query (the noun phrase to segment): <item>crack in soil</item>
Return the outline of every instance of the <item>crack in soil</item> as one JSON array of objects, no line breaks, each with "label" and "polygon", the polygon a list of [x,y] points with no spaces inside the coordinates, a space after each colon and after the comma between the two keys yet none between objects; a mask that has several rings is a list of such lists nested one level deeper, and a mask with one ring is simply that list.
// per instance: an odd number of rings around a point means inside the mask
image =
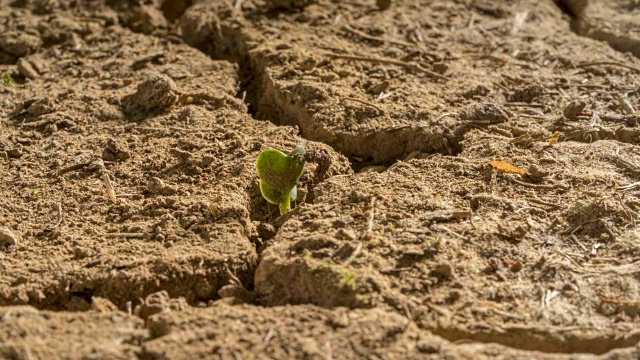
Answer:
[{"label": "crack in soil", "polygon": [[633,348],[640,340],[640,334],[635,333],[623,338],[618,337],[614,335],[608,336],[593,333],[591,337],[572,332],[582,330],[578,328],[555,329],[520,326],[507,326],[498,330],[485,330],[471,331],[453,328],[421,327],[449,341],[454,342],[464,340],[470,340],[485,343],[495,343],[519,350],[537,351],[552,354],[586,353],[600,355],[616,349]]},{"label": "crack in soil", "polygon": [[[329,106],[323,102],[320,109],[309,109],[308,102],[323,96],[317,90],[302,83],[295,84],[292,89],[283,89],[272,76],[265,54],[250,49],[256,45],[244,24],[238,23],[236,19],[222,21],[217,18],[209,20],[214,24],[198,24],[199,19],[193,19],[182,22],[182,35],[185,42],[208,55],[215,60],[226,60],[237,64],[240,89],[237,96],[247,103],[252,117],[258,120],[267,120],[278,126],[292,126],[297,128],[300,136],[306,139],[326,144],[349,159],[355,172],[370,165],[389,166],[413,152],[440,153],[447,155],[458,155],[462,149],[460,143],[468,129],[447,134],[437,131],[430,131],[427,127],[408,125],[370,131],[361,134],[350,131],[332,130],[315,118],[323,111],[329,111]],[[198,32],[206,26],[211,33],[204,36]],[[376,117],[380,113],[365,115]]]}]

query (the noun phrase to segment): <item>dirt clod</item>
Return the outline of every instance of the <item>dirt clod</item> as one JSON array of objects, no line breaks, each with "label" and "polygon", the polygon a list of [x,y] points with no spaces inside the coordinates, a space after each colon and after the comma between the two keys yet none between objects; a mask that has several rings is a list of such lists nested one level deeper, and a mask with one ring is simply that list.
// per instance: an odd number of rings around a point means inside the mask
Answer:
[{"label": "dirt clod", "polygon": [[130,158],[130,154],[128,150],[118,141],[113,139],[108,139],[107,145],[103,151],[102,156],[102,160],[107,161],[124,161]]},{"label": "dirt clod", "polygon": [[42,40],[38,36],[24,32],[16,32],[8,31],[0,35],[0,50],[17,58],[25,56],[35,52],[42,44]]},{"label": "dirt clod", "polygon": [[433,269],[433,273],[442,278],[448,280],[454,277],[455,272],[454,271],[453,267],[448,263],[437,264],[436,267]]},{"label": "dirt clod", "polygon": [[180,93],[174,81],[168,77],[163,75],[157,75],[139,84],[135,93],[124,97],[123,100],[123,107],[125,112],[132,113],[139,111],[145,112],[146,111],[159,110],[163,111],[178,102]]},{"label": "dirt clod", "polygon": [[135,307],[134,314],[145,320],[150,316],[161,312],[174,311],[183,311],[187,306],[184,298],[170,298],[168,293],[165,291],[160,291],[149,295],[145,298],[143,303]]},{"label": "dirt clod", "polygon": [[30,62],[24,58],[20,58],[17,62],[17,66],[18,70],[22,76],[23,76],[30,79],[36,79],[39,75],[38,73]]},{"label": "dirt clod", "polygon": [[582,100],[573,100],[566,105],[563,110],[563,114],[565,118],[572,120],[576,120],[578,115],[582,113],[587,105],[586,101]]},{"label": "dirt clod", "polygon": [[156,177],[153,177],[148,180],[146,190],[151,194],[164,195],[169,196],[173,195],[177,192],[176,188],[166,184],[160,179]]},{"label": "dirt clod", "polygon": [[463,120],[486,121],[490,123],[499,123],[508,121],[510,117],[508,113],[501,107],[495,104],[487,103],[479,103],[467,107],[461,110],[459,114],[460,118]]},{"label": "dirt clod", "polygon": [[272,239],[276,234],[277,233],[277,229],[271,224],[267,223],[260,223],[257,228],[258,233],[261,238],[265,241]]},{"label": "dirt clod", "polygon": [[0,247],[6,248],[7,247],[18,244],[19,240],[18,236],[13,233],[12,231],[5,227],[0,227]]}]

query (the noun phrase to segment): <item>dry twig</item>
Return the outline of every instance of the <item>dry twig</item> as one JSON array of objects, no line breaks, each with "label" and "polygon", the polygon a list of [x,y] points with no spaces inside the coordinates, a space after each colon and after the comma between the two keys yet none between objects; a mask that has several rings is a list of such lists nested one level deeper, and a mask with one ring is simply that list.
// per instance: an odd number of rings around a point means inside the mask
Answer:
[{"label": "dry twig", "polygon": [[107,233],[106,236],[108,238],[117,238],[136,239],[147,239],[151,237],[150,234],[144,233]]},{"label": "dry twig", "polygon": [[601,62],[590,62],[577,65],[577,67],[581,68],[593,66],[606,65],[617,66],[625,68],[631,70],[635,71],[636,73],[640,73],[640,68],[638,68],[618,62],[614,61],[603,61]]},{"label": "dry twig", "polygon": [[527,187],[536,189],[547,190],[559,189],[566,190],[570,188],[566,185],[558,183],[550,185],[542,184],[534,184],[521,181],[515,179],[511,177],[507,176],[508,179],[512,182],[519,185]]},{"label": "dry twig", "polygon": [[346,55],[331,53],[326,55],[333,58],[349,60],[354,61],[361,61],[366,62],[386,64],[395,65],[418,71],[422,72],[428,75],[444,80],[450,80],[450,78],[446,76],[437,73],[426,69],[417,64],[413,64],[397,60],[389,59],[384,59],[368,57],[360,56]]},{"label": "dry twig", "polygon": [[348,100],[360,103],[371,107],[377,110],[380,114],[384,114],[384,111],[379,107],[373,104],[366,101],[354,98],[348,97],[346,97],[342,99],[342,103],[343,102],[346,100]]},{"label": "dry twig", "polygon": [[343,25],[343,29],[349,32],[357,35],[368,40],[384,42],[397,45],[409,47],[414,47],[417,45],[399,40],[388,39],[380,37],[370,35],[356,29],[348,25]]}]

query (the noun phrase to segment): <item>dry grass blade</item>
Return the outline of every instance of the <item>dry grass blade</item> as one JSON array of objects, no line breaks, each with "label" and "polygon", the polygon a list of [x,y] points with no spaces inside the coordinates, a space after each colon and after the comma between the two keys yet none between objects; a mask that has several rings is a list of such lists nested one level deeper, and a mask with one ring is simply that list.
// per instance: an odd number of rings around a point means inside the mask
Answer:
[{"label": "dry grass blade", "polygon": [[369,106],[377,110],[381,115],[384,114],[384,110],[383,110],[379,107],[373,104],[366,101],[354,98],[349,97],[345,97],[342,101],[348,100],[351,101],[361,103],[361,104]]},{"label": "dry grass blade", "polygon": [[106,172],[103,172],[103,180],[107,193],[109,197],[113,203],[117,203],[117,199],[115,195],[115,192],[111,183],[109,176]]},{"label": "dry grass blade", "polygon": [[640,182],[636,182],[623,186],[616,188],[619,190],[627,191],[628,190],[632,190],[638,187],[640,187]]}]

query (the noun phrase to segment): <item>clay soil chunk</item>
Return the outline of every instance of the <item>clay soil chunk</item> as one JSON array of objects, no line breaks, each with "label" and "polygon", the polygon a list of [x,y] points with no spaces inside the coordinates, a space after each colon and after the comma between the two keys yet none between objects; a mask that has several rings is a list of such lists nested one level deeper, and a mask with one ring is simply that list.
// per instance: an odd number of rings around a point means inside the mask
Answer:
[{"label": "clay soil chunk", "polygon": [[109,359],[120,360],[137,359],[136,354],[139,349],[138,344],[144,339],[148,337],[148,331],[144,329],[144,324],[142,320],[121,312],[103,313],[61,313],[40,311],[28,306],[0,307],[0,357],[4,359]]},{"label": "clay soil chunk", "polygon": [[562,0],[576,17],[572,25],[578,34],[608,43],[613,48],[623,52],[629,52],[640,58],[640,6],[637,2],[621,0]]}]

